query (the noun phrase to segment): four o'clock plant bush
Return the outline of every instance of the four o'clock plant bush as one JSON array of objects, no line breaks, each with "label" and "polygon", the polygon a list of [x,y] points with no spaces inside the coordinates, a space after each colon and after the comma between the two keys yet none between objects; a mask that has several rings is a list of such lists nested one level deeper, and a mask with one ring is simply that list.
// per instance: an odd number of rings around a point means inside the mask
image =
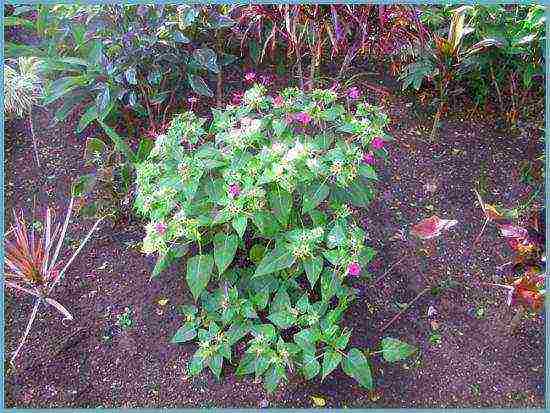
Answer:
[{"label": "four o'clock plant bush", "polygon": [[[235,364],[237,375],[252,374],[262,379],[269,392],[290,374],[299,373],[310,379],[319,375],[323,379],[339,366],[367,389],[373,386],[369,359],[374,352],[350,346],[351,330],[341,326],[342,316],[354,298],[354,289],[348,285],[350,280],[360,275],[376,252],[366,244],[365,233],[353,219],[350,207],[366,208],[375,196],[376,161],[386,155],[384,143],[391,138],[383,131],[389,119],[379,108],[357,101],[352,107],[339,103],[335,91],[315,90],[307,93],[295,88],[286,89],[276,96],[268,96],[263,86],[256,85],[244,93],[241,104],[214,111],[210,126],[190,111],[174,118],[167,133],[158,138],[147,160],[137,166],[137,210],[148,219],[143,247],[145,253],[159,256],[154,276],[176,257],[186,255],[185,278],[195,304],[184,306],[185,322],[172,338],[173,343],[195,340],[199,346],[189,362],[189,372],[195,376],[207,367],[219,378],[224,364]],[[382,339],[380,354],[389,362],[410,356],[415,348],[394,339]],[[239,359],[235,359],[235,344],[245,341],[245,350]]]}]

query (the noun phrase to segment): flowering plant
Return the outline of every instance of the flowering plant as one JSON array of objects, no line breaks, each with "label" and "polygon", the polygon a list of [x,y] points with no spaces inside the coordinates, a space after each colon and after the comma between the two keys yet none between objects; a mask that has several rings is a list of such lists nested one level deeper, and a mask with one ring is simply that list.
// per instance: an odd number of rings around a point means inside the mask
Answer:
[{"label": "flowering plant", "polygon": [[[192,251],[186,265],[186,280],[196,304],[184,307],[185,322],[172,339],[175,344],[198,338],[199,347],[189,363],[190,374],[198,374],[206,365],[219,378],[224,359],[231,362],[233,345],[246,338],[248,346],[237,367],[236,374],[253,374],[263,378],[267,389],[272,392],[286,375],[298,370],[309,380],[321,372],[323,379],[339,365],[364,387],[372,388],[372,379],[367,355],[355,347],[346,352],[352,332],[338,325],[355,294],[347,284],[348,279],[358,276],[376,252],[365,244],[365,232],[352,220],[351,207],[366,207],[375,195],[373,184],[377,178],[373,160],[387,155],[383,144],[391,139],[383,130],[389,119],[376,107],[360,102],[349,112],[332,90],[317,90],[307,93],[291,87],[274,97],[267,95],[264,87],[257,84],[243,94],[241,105],[230,105],[224,110],[214,110],[211,126],[190,111],[175,117],[166,135],[159,137],[147,160],[137,167],[137,188],[136,209],[149,219],[143,244],[143,252],[160,254],[153,275],[157,274],[175,258]],[[412,347],[393,339],[382,342],[384,358],[393,360],[411,355]],[[365,154],[370,154],[371,162],[364,162]]]}]

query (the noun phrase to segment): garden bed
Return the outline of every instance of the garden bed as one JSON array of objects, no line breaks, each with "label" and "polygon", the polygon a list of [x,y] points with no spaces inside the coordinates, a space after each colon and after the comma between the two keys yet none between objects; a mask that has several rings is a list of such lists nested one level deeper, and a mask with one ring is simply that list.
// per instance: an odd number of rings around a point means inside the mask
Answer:
[{"label": "garden bed", "polygon": [[[466,118],[471,108],[461,106],[446,114],[436,142],[428,142],[430,120],[420,120],[413,114],[416,103],[392,89],[384,105],[391,119],[390,133],[396,140],[388,146],[389,162],[378,165],[380,195],[367,210],[354,211],[368,235],[368,243],[379,252],[367,270],[373,275],[352,281],[359,294],[342,323],[353,330],[351,344],[360,348],[374,348],[383,336],[395,337],[419,347],[418,357],[392,365],[373,362],[374,391],[368,391],[338,370],[321,382],[318,378],[308,382],[292,377],[271,396],[252,377],[237,378],[232,367],[225,367],[220,381],[205,369],[197,378],[188,377],[185,365],[195,350],[195,344],[174,345],[168,342],[183,320],[176,307],[193,301],[184,281],[185,262],[180,260],[158,278],[149,280],[155,258],[146,257],[138,250],[143,236],[142,222],[103,223],[58,288],[55,298],[71,309],[76,320],[63,326],[49,308],[39,316],[14,370],[6,365],[6,397],[7,407],[314,407],[313,396],[322,398],[329,407],[542,407],[544,398],[544,321],[538,316],[524,320],[514,336],[507,331],[512,314],[507,310],[505,293],[480,282],[498,282],[504,272],[496,270],[511,253],[504,248],[496,229],[489,225],[477,247],[472,246],[485,220],[473,191],[481,181],[487,190],[487,201],[514,205],[519,200],[529,198],[532,188],[520,181],[520,165],[540,155],[538,121],[520,123],[517,130],[498,129],[498,117]],[[5,169],[6,227],[11,223],[11,210],[38,205],[55,205],[61,215],[66,205],[71,181],[85,170],[83,158],[86,137],[102,135],[99,129],[90,128],[80,135],[74,135],[76,119],[51,127],[52,113],[39,108],[34,119],[42,168],[37,168],[25,123],[16,121],[5,124],[6,160]],[[400,230],[434,214],[459,222],[436,241],[437,250],[422,252],[424,274],[405,263],[394,265],[411,245],[395,236]],[[5,321],[6,352],[14,350],[24,328],[31,300],[16,293],[6,296]],[[400,310],[399,304],[411,302],[433,280],[448,280],[444,287],[424,295],[382,334],[379,329]],[[70,235],[75,240],[91,226],[91,222],[72,220]],[[131,311],[129,328],[123,329],[117,321],[127,308]],[[437,313],[427,316],[430,305]],[[375,286],[371,282],[385,275]]]}]

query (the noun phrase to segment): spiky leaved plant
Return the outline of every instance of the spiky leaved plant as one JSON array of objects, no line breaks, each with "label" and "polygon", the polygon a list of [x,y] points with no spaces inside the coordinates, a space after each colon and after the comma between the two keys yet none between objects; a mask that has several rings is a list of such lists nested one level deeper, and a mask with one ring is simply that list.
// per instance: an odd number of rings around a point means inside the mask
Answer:
[{"label": "spiky leaved plant", "polygon": [[41,236],[36,234],[34,227],[29,231],[22,213],[18,214],[14,213],[14,224],[6,235],[5,244],[5,265],[4,274],[6,286],[30,294],[36,298],[31,315],[20,343],[10,360],[12,364],[24,344],[39,310],[40,305],[44,302],[58,310],[63,316],[65,320],[72,320],[73,316],[63,305],[51,297],[54,288],[85,245],[103,218],[97,220],[77,249],[66,262],[62,261],[60,254],[66,234],[74,204],[74,197],[71,197],[64,221],[56,222],[55,217],[50,208],[46,208],[45,219]]},{"label": "spiky leaved plant", "polygon": [[15,60],[10,59],[5,62],[4,69],[4,106],[6,117],[22,118],[27,115],[37,163],[40,167],[32,119],[32,109],[40,100],[42,93],[42,85],[40,77],[40,69],[41,61],[35,57],[20,57]]}]

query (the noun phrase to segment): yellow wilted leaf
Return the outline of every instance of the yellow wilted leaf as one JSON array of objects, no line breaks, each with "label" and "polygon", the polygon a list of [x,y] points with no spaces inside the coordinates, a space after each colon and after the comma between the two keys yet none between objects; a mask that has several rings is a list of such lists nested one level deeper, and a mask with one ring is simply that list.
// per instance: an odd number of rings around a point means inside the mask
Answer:
[{"label": "yellow wilted leaf", "polygon": [[167,298],[163,298],[158,300],[158,304],[161,306],[165,306],[169,301]]},{"label": "yellow wilted leaf", "polygon": [[316,407],[324,407],[326,404],[326,402],[324,398],[319,396],[311,396],[313,403]]}]

